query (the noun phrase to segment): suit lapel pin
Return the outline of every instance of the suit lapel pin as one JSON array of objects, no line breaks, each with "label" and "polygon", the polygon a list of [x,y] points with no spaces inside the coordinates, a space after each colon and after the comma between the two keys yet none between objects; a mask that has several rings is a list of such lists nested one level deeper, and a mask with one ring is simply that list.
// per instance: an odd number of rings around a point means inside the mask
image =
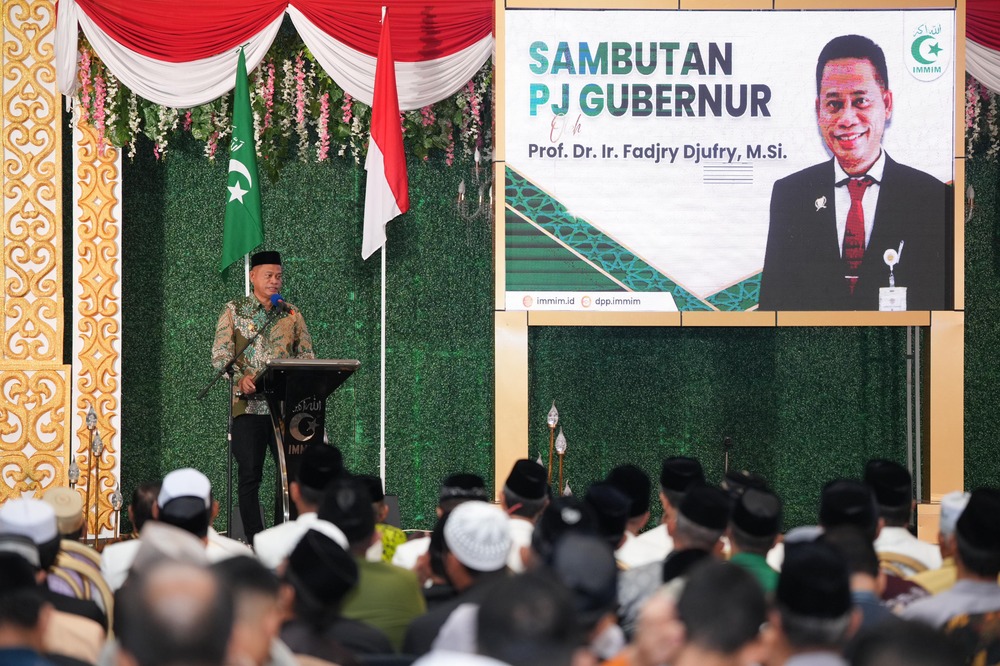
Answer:
[{"label": "suit lapel pin", "polygon": [[816,211],[827,208],[827,199],[824,195],[815,200]]}]

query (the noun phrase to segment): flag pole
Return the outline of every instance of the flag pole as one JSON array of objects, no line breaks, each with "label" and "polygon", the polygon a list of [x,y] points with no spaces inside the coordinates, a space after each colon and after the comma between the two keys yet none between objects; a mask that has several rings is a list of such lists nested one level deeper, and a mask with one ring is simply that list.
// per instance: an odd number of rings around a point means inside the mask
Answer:
[{"label": "flag pole", "polygon": [[[387,240],[381,247],[381,280],[380,307],[381,321],[380,330],[381,334],[380,367],[380,477],[382,481],[383,493],[385,488],[386,466],[385,428],[386,424],[386,325],[386,270]],[[381,8],[381,19],[384,23],[387,8],[384,4]]]},{"label": "flag pole", "polygon": [[251,294],[250,290],[249,269],[250,271],[249,262],[249,253],[247,253],[244,258],[245,259],[244,264],[245,291],[245,295],[248,296]]},{"label": "flag pole", "polygon": [[385,439],[386,417],[386,296],[386,264],[387,242],[381,248],[381,315],[380,388],[380,475],[384,492],[386,473],[386,448]]}]

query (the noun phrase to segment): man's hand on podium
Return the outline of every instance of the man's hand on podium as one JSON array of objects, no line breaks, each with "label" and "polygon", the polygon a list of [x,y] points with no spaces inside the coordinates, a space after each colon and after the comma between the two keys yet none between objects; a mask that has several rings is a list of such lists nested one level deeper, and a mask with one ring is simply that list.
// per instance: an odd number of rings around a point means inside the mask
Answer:
[{"label": "man's hand on podium", "polygon": [[252,395],[257,390],[252,376],[246,375],[239,380],[238,387],[241,394],[245,396]]}]

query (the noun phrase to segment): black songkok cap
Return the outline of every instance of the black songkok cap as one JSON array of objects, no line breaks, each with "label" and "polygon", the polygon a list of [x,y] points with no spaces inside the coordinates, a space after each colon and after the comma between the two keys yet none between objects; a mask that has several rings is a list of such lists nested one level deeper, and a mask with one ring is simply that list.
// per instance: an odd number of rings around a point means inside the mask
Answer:
[{"label": "black songkok cap", "polygon": [[455,499],[489,500],[482,477],[474,474],[464,473],[459,473],[448,476],[444,479],[439,490],[439,502]]},{"label": "black songkok cap", "polygon": [[250,259],[250,267],[252,268],[261,265],[282,265],[281,257],[280,253],[273,251],[262,251],[252,255]]},{"label": "black songkok cap", "polygon": [[873,492],[866,484],[853,480],[835,480],[826,484],[822,490],[819,515],[819,522],[825,528],[830,528],[845,524],[857,526],[866,532],[872,531],[877,522],[878,512]]},{"label": "black songkok cap", "polygon": [[358,577],[358,570],[353,558],[333,540],[316,530],[308,530],[288,557],[287,574],[302,583],[301,590],[296,585],[296,594],[306,594],[321,606],[330,607],[338,605],[357,583]]},{"label": "black songkok cap", "polygon": [[646,513],[649,509],[650,502],[651,482],[648,475],[640,468],[630,464],[625,464],[612,469],[605,481],[616,487],[630,499],[631,503],[629,517],[633,518]]},{"label": "black songkok cap", "polygon": [[791,611],[799,615],[816,618],[839,618],[848,612],[852,607],[848,570],[845,563],[832,546],[819,542],[812,542],[792,545],[787,548],[776,592],[776,600]]},{"label": "black songkok cap", "polygon": [[735,500],[747,490],[753,488],[760,490],[767,490],[767,485],[766,480],[760,475],[744,470],[739,471],[727,471],[720,486],[725,491]]},{"label": "black songkok cap", "polygon": [[357,475],[356,478],[364,484],[371,498],[373,503],[384,501],[385,495],[381,478],[373,475]]},{"label": "black songkok cap", "polygon": [[355,477],[341,477],[336,479],[325,489],[323,502],[318,513],[319,518],[333,523],[344,533],[349,543],[355,544],[364,539],[369,539],[375,530],[375,520],[371,497],[364,482]]},{"label": "black songkok cap", "polygon": [[505,483],[507,489],[521,497],[531,500],[545,498],[547,487],[547,470],[535,461],[523,459],[516,461]]},{"label": "black songkok cap", "polygon": [[679,492],[686,492],[694,483],[704,483],[704,474],[700,461],[689,457],[677,456],[664,460],[661,471],[660,484],[664,490]]},{"label": "black songkok cap", "polygon": [[616,547],[625,530],[629,514],[630,501],[627,496],[614,486],[606,482],[599,482],[591,485],[586,492],[584,500],[593,510],[597,518],[598,534],[607,540],[612,547]]},{"label": "black songkok cap", "polygon": [[338,448],[332,446],[320,444],[307,444],[299,462],[298,477],[298,484],[317,490],[322,490],[336,477],[341,475],[344,471],[342,455]]},{"label": "black songkok cap", "polygon": [[597,535],[597,520],[590,506],[575,496],[561,496],[553,499],[539,517],[532,535],[532,548],[544,562],[551,563],[556,543],[567,533],[577,533],[591,535]]},{"label": "black songkok cap", "polygon": [[702,485],[697,485],[689,490],[685,495],[678,508],[679,513],[687,519],[697,525],[713,530],[722,531],[727,527],[731,510],[731,503],[728,495],[718,488]]},{"label": "black songkok cap", "polygon": [[711,559],[709,552],[701,549],[693,548],[676,551],[672,551],[666,558],[663,564],[662,577],[662,583],[668,583],[676,578],[685,576],[698,564],[703,561]]},{"label": "black songkok cap", "polygon": [[911,485],[912,481],[910,473],[901,465],[892,461],[880,459],[875,459],[867,463],[864,476],[864,482],[872,488],[879,505],[890,507],[898,507],[910,504],[912,497]]},{"label": "black songkok cap", "polygon": [[968,503],[956,523],[956,530],[959,535],[972,546],[981,549],[994,552],[1000,552],[1000,500],[1000,490],[989,488],[978,488],[972,492]]},{"label": "black songkok cap", "polygon": [[752,536],[766,537],[775,535],[780,532],[782,511],[782,502],[773,492],[749,488],[737,499],[733,511],[732,522],[735,527]]}]

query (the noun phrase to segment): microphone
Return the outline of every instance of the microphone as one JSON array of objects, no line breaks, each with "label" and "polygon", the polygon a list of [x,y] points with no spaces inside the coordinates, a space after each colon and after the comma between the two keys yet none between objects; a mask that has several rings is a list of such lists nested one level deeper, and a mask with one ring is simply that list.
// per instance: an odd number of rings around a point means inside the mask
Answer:
[{"label": "microphone", "polygon": [[270,298],[271,305],[280,312],[284,312],[290,314],[294,314],[293,308],[288,304],[285,301],[280,294],[273,294]]}]

